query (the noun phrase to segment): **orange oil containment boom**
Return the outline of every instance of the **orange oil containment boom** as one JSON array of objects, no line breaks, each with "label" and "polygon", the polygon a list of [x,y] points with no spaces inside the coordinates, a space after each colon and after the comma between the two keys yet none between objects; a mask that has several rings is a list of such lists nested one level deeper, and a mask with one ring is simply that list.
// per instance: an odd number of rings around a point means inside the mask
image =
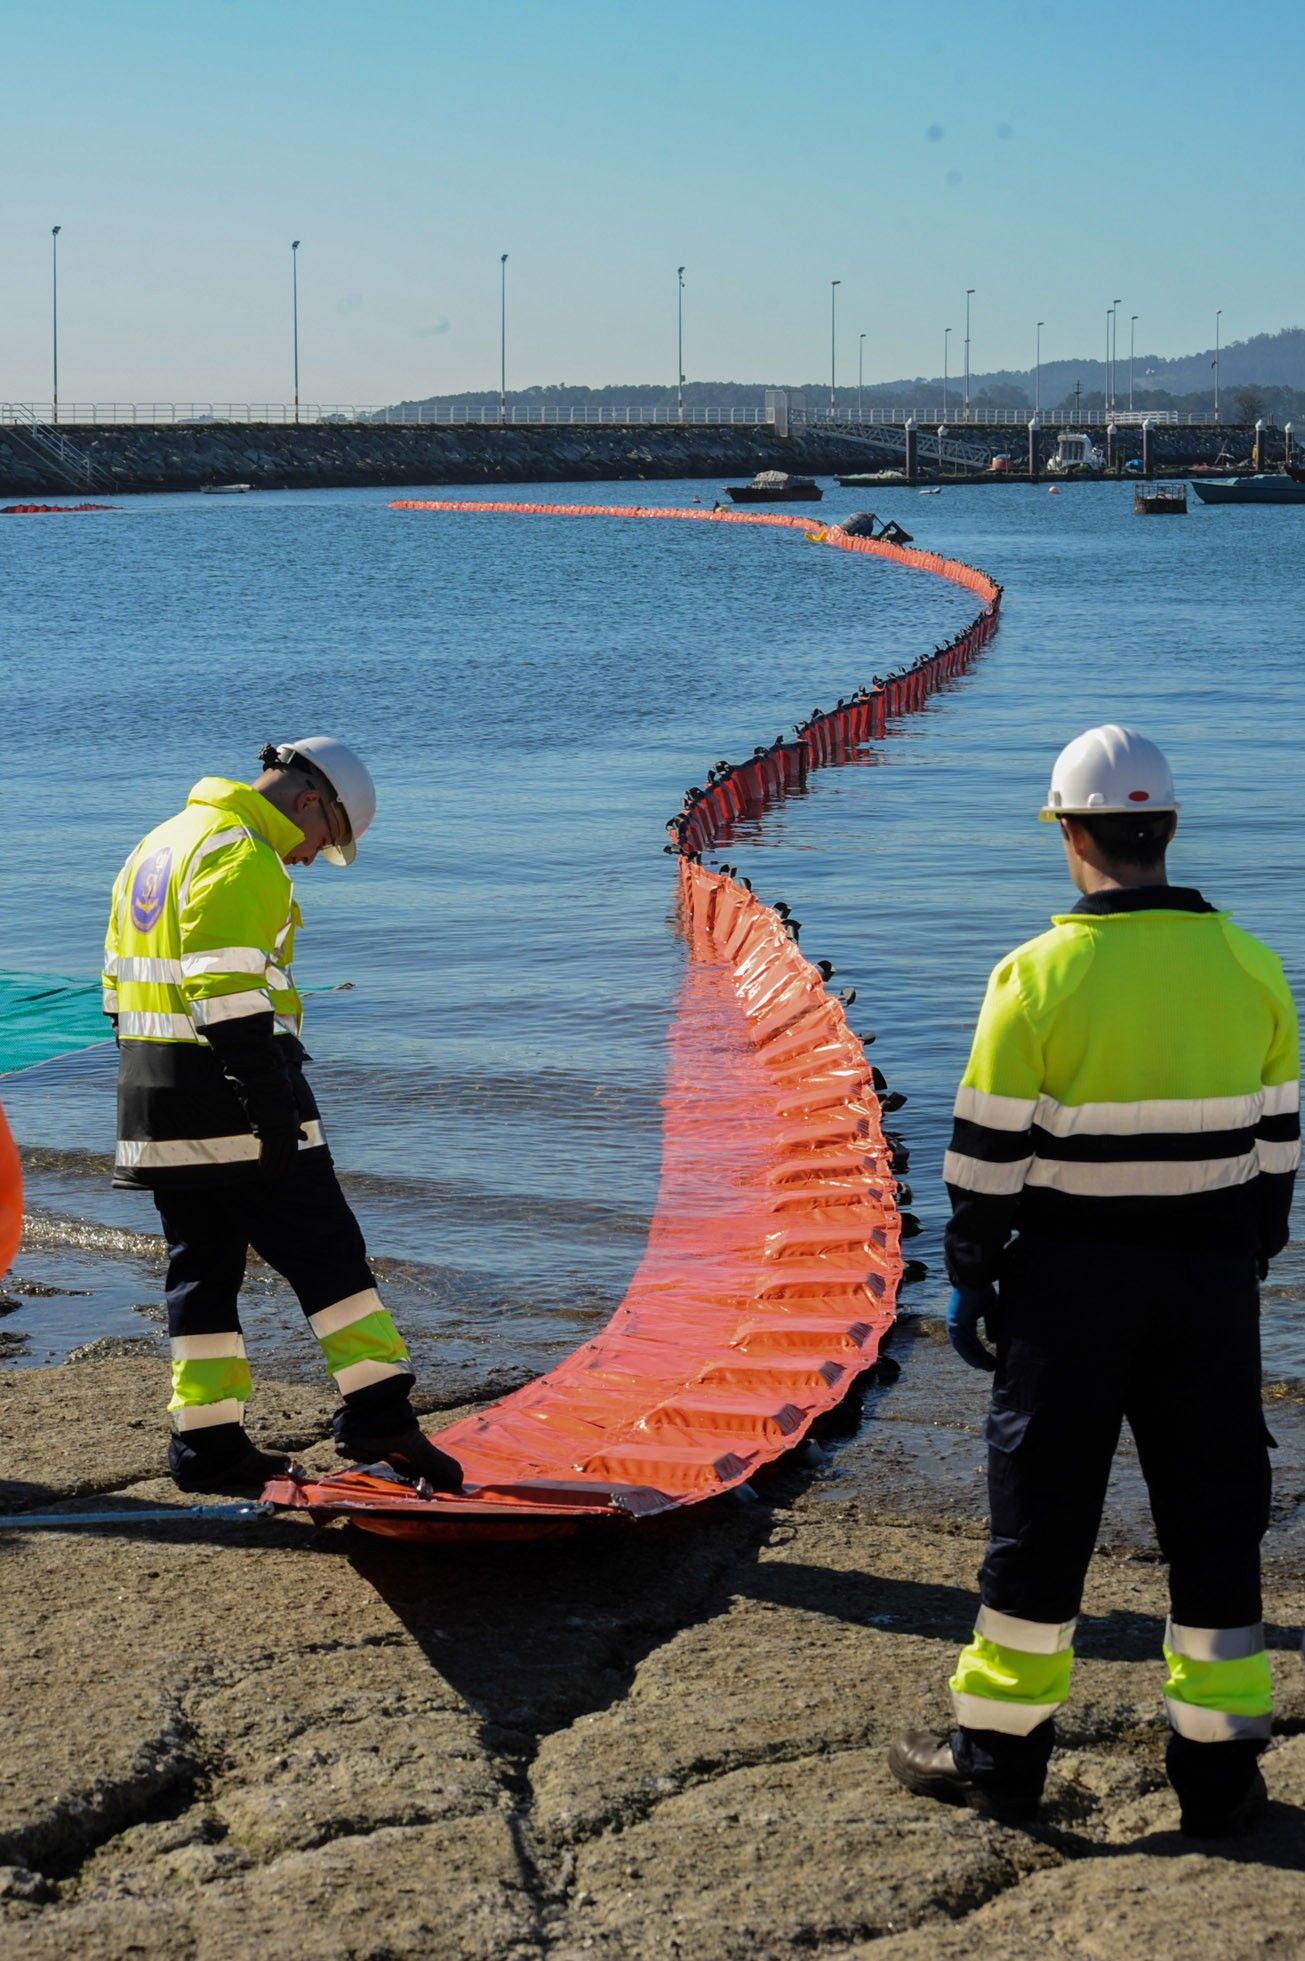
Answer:
[{"label": "orange oil containment boom", "polygon": [[995,629],[1001,591],[988,576],[958,562],[779,514],[402,500],[394,509],[662,518],[793,527],[819,542],[934,572],[976,591],[986,610],[947,646],[799,725],[795,739],[758,752],[744,764],[711,771],[668,828],[679,863],[680,917],[691,957],[670,1034],[661,1181],[646,1251],[621,1305],[606,1328],[545,1376],[439,1433],[439,1443],[464,1465],[463,1491],[428,1495],[387,1475],[354,1469],[312,1481],[273,1480],[264,1499],[326,1520],[342,1516],[375,1533],[413,1539],[525,1538],[568,1532],[587,1520],[636,1521],[724,1493],[797,1444],[871,1366],[893,1317],[903,1267],[892,1142],[883,1133],[877,1078],[819,970],[798,951],[795,929],[735,878],[701,864],[702,850],[726,838],[738,817],[758,815],[817,767],[850,754],[964,668]]},{"label": "orange oil containment boom", "polygon": [[18,1249],[22,1227],[22,1178],[18,1153],[2,1109],[0,1109],[0,1279],[7,1272]]}]

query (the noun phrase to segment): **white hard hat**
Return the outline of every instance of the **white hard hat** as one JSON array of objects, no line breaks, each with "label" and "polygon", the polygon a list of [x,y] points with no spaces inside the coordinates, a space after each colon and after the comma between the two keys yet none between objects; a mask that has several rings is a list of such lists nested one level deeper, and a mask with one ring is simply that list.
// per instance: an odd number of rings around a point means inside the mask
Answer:
[{"label": "white hard hat", "polygon": [[1083,732],[1061,751],[1053,767],[1046,803],[1039,814],[1041,821],[1054,821],[1063,816],[1084,816],[1178,811],[1171,771],[1163,754],[1155,744],[1134,730],[1109,723]]},{"label": "white hard hat", "polygon": [[358,755],[342,741],[329,736],[317,736],[278,745],[277,760],[284,766],[291,766],[297,758],[306,761],[327,780],[348,820],[350,836],[342,845],[327,844],[321,854],[330,862],[341,866],[353,863],[357,853],[357,841],[370,825],[376,810],[375,786],[370,773]]}]

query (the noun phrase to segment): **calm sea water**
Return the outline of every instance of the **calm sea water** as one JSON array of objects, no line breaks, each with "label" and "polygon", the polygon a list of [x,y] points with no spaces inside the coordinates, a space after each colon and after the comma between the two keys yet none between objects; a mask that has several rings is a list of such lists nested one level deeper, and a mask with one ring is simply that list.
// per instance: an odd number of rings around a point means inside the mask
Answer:
[{"label": "calm sea water", "polygon": [[[670,524],[394,513],[381,492],[125,499],[116,513],[70,525],[0,527],[0,615],[6,675],[4,967],[95,974],[109,883],[130,846],[206,773],[252,776],[260,744],[329,729],[356,743],[374,766],[381,811],[353,870],[302,873],[300,984],[314,989],[306,1032],[319,1100],[390,1295],[426,1369],[454,1381],[545,1367],[609,1314],[638,1260],[657,1185],[664,1039],[683,965],[662,823],[712,760],[744,753],[889,664],[925,650],[973,611],[970,597],[924,576],[811,546],[797,534]],[[1195,506],[1182,525],[1133,519],[1128,486],[1038,488],[827,490],[821,515],[835,519],[868,500],[931,546],[984,565],[1007,587],[1001,633],[973,671],[855,766],[816,773],[806,794],[749,829],[729,851],[765,897],[784,897],[804,923],[802,944],[859,989],[853,1025],[878,1029],[875,1058],[911,1101],[900,1117],[932,1276],[914,1295],[926,1310],[942,1300],[940,1163],[952,1094],[989,966],[1068,901],[1056,833],[1033,822],[1054,751],[1089,722],[1129,720],[1161,741],[1174,761],[1185,811],[1171,867],[1279,948],[1298,995],[1305,994],[1298,741],[1305,690],[1300,624],[1303,513]],[[98,1335],[150,1335],[160,1287],[152,1202],[108,1189],[115,1052],[108,1046],[4,1080],[0,1093],[28,1157],[36,1225],[18,1272],[51,1288],[5,1321],[38,1362]],[[1305,1374],[1305,1258],[1293,1252],[1275,1274],[1265,1319],[1270,1371]],[[316,1367],[280,1288],[255,1272],[248,1299],[252,1345],[280,1367]],[[504,498],[688,505],[717,487],[690,484],[504,488]]]}]

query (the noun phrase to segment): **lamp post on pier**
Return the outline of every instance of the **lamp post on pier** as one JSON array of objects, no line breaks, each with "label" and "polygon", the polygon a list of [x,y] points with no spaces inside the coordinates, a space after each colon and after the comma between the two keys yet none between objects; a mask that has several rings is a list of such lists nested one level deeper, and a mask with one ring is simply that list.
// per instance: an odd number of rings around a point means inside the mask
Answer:
[{"label": "lamp post on pier", "polygon": [[1040,415],[1040,341],[1041,331],[1045,323],[1040,320],[1036,323],[1035,340],[1035,403],[1034,407],[1035,415]]},{"label": "lamp post on pier", "polygon": [[292,324],[294,419],[297,424],[300,418],[299,342],[297,256],[301,240],[297,239],[291,242],[292,262]]},{"label": "lamp post on pier", "polygon": [[1220,362],[1220,333],[1221,309],[1217,309],[1215,319],[1216,330],[1215,337],[1215,350],[1214,371],[1215,375],[1214,406],[1214,417],[1216,425],[1220,423],[1220,394],[1219,390],[1220,378],[1219,366]]},{"label": "lamp post on pier", "polygon": [[966,289],[966,311],[964,349],[964,402],[963,407],[964,419],[968,421],[970,414],[970,319],[971,315],[970,302],[976,289]]},{"label": "lamp post on pier", "polygon": [[1138,314],[1133,314],[1130,318],[1129,369],[1129,412],[1133,414],[1134,406],[1134,369],[1135,347],[1135,330]]},{"label": "lamp post on pier", "polygon": [[1117,298],[1112,303],[1111,377],[1110,406],[1112,415],[1116,407],[1117,387],[1117,338],[1118,310],[1123,301]]},{"label": "lamp post on pier", "polygon": [[948,413],[949,351],[949,340],[952,330],[951,326],[946,326],[944,332],[943,394],[943,421],[946,422]]},{"label": "lamp post on pier", "polygon": [[677,268],[677,419],[681,424],[684,419],[684,405],[683,394],[684,378],[683,345],[683,300],[685,267],[682,265]]},{"label": "lamp post on pier", "polygon": [[506,266],[509,254],[503,252],[500,256],[500,386],[499,419],[500,426],[506,422]]},{"label": "lamp post on pier", "polygon": [[61,229],[61,225],[55,225],[51,228],[52,246],[52,419],[55,424],[58,420],[58,298],[57,275],[57,239]]},{"label": "lamp post on pier", "polygon": [[831,421],[836,420],[837,411],[836,396],[836,292],[842,280],[832,279],[831,283],[831,370],[830,415]]},{"label": "lamp post on pier", "polygon": [[867,336],[865,332],[860,332],[858,339],[858,376],[857,399],[857,414],[858,422],[863,421],[862,395],[863,383],[863,365],[864,341]]}]

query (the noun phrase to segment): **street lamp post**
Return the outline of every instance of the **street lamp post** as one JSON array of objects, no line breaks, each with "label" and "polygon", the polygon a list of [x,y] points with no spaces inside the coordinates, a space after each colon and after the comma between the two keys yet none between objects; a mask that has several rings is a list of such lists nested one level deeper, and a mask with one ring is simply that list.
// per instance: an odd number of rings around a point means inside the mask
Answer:
[{"label": "street lamp post", "polygon": [[1035,415],[1040,415],[1040,335],[1045,322],[1040,320],[1036,323],[1035,346]]},{"label": "street lamp post", "polygon": [[1105,320],[1105,347],[1103,393],[1103,409],[1109,413],[1111,389],[1110,384],[1110,332],[1113,308],[1107,308]]},{"label": "street lamp post", "polygon": [[976,289],[966,289],[966,312],[964,350],[965,359],[964,370],[964,418],[968,421],[970,413],[970,301]]},{"label": "street lamp post", "polygon": [[677,420],[682,423],[684,419],[684,402],[683,398],[684,374],[683,351],[683,299],[685,266],[681,265],[677,270]]},{"label": "street lamp post", "polygon": [[830,416],[831,421],[836,420],[837,413],[836,394],[836,291],[842,280],[834,279],[831,282],[831,371]]},{"label": "street lamp post", "polygon": [[1222,309],[1217,309],[1215,317],[1215,353],[1213,365],[1215,378],[1214,389],[1214,417],[1216,424],[1220,422],[1220,363],[1221,353],[1220,338],[1221,316]]},{"label": "street lamp post", "polygon": [[301,240],[296,239],[291,243],[292,259],[292,322],[294,417],[296,423],[300,420],[299,337],[298,312],[297,256]]},{"label": "street lamp post", "polygon": [[944,331],[943,416],[943,421],[946,422],[948,411],[949,354],[949,340],[952,329],[948,325]]},{"label": "street lamp post", "polygon": [[860,332],[858,340],[858,376],[857,399],[857,414],[858,422],[863,420],[862,396],[863,384],[863,361],[865,332]]},{"label": "street lamp post", "polygon": [[1110,408],[1113,414],[1116,406],[1117,384],[1117,310],[1122,303],[1121,299],[1116,298],[1112,303],[1111,369]]},{"label": "street lamp post", "polygon": [[509,254],[503,253],[500,257],[500,382],[499,423],[504,424],[506,420],[506,266]]},{"label": "street lamp post", "polygon": [[51,228],[52,246],[52,419],[55,424],[58,420],[58,299],[57,276],[57,239],[62,226],[56,225]]},{"label": "street lamp post", "polygon": [[1129,412],[1133,414],[1134,406],[1134,369],[1135,347],[1135,330],[1138,314],[1133,314],[1130,318],[1129,369]]}]

